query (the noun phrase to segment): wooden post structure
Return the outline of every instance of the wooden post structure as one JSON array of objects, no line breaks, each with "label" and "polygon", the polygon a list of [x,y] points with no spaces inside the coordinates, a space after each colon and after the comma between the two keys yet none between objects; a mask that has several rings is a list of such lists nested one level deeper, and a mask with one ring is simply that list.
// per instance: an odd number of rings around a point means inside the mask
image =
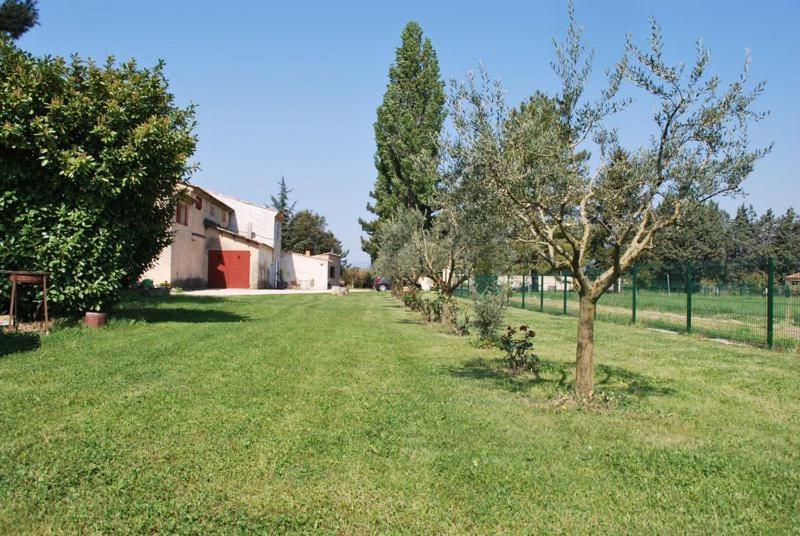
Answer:
[{"label": "wooden post structure", "polygon": [[47,289],[49,273],[45,272],[23,271],[2,271],[0,274],[6,275],[11,283],[11,288],[9,308],[9,330],[12,331],[16,330],[18,313],[18,293],[17,286],[25,284],[42,286],[42,289],[44,326],[45,330],[49,329],[49,315],[47,299]]}]

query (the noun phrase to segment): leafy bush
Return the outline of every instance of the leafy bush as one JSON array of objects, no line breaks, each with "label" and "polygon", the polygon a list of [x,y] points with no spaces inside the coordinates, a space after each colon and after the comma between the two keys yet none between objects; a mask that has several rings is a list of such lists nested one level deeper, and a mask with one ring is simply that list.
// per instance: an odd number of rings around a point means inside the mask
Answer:
[{"label": "leafy bush", "polygon": [[463,308],[463,314],[460,313],[458,305],[454,300],[448,300],[444,309],[444,320],[453,330],[456,334],[464,336],[469,334],[469,328],[470,322],[468,310],[466,304]]},{"label": "leafy bush", "polygon": [[473,299],[473,308],[475,315],[472,325],[477,329],[480,339],[486,341],[493,341],[497,339],[497,333],[504,317],[507,304],[505,293],[501,292],[487,292],[483,293],[476,293]]},{"label": "leafy bush", "polygon": [[442,321],[445,305],[447,301],[443,293],[437,291],[435,298],[431,299],[422,299],[424,305],[422,311],[424,317],[427,322],[433,322],[438,323]]},{"label": "leafy bush", "polygon": [[513,371],[531,370],[537,380],[540,379],[541,362],[539,357],[532,352],[534,346],[533,341],[536,333],[526,325],[521,325],[517,329],[509,325],[499,338],[498,345],[506,354],[506,359],[509,366]]},{"label": "leafy bush", "polygon": [[423,301],[416,290],[410,290],[402,293],[402,300],[405,306],[414,311],[421,311],[424,307]]},{"label": "leafy bush", "polygon": [[52,273],[47,299],[55,312],[68,314],[105,308],[116,300],[122,285],[136,280],[170,241],[178,187],[191,170],[186,161],[195,150],[194,108],[177,108],[160,64],[150,69],[141,69],[132,61],[117,66],[112,59],[101,65],[75,57],[69,61],[56,57],[33,57],[0,36],[0,196],[0,267],[4,269],[41,270]]},{"label": "leafy bush", "polygon": [[373,284],[374,278],[370,271],[362,268],[354,267],[348,267],[343,270],[342,278],[345,284],[353,288],[371,288]]}]

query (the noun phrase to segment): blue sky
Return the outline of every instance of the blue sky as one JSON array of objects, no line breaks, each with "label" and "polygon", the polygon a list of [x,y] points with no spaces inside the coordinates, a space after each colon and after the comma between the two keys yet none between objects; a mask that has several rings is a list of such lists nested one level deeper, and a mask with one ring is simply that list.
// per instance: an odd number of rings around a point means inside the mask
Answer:
[{"label": "blue sky", "polygon": [[[40,0],[41,24],[20,40],[20,46],[36,54],[134,57],[144,66],[163,58],[178,103],[197,103],[199,147],[195,157],[203,169],[193,178],[196,183],[246,199],[265,202],[281,174],[287,177],[299,206],[321,212],[350,253],[350,261],[362,265],[368,258],[360,249],[357,217],[362,216],[375,175],[373,125],[402,27],[410,19],[418,20],[437,49],[443,78],[461,78],[481,62],[502,82],[513,104],[538,89],[555,90],[556,81],[549,66],[552,55],[552,37],[561,35],[566,24],[565,1],[481,2],[257,2],[181,1]],[[648,33],[647,17],[654,15],[663,26],[667,56],[676,61],[693,59],[696,38],[702,37],[712,53],[712,70],[731,81],[739,73],[746,46],[753,50],[752,78],[767,81],[767,90],[759,105],[772,115],[753,130],[753,141],[762,144],[775,141],[775,151],[760,163],[745,187],[756,210],[800,208],[800,132],[799,84],[800,80],[800,2],[789,0],[737,1],[674,0],[667,2],[577,0],[577,14],[596,56],[594,89],[602,86],[603,72],[622,52],[626,31],[643,43]],[[626,143],[641,143],[648,136],[649,104],[642,101],[616,120]],[[721,203],[727,208],[735,207],[741,199]]]}]

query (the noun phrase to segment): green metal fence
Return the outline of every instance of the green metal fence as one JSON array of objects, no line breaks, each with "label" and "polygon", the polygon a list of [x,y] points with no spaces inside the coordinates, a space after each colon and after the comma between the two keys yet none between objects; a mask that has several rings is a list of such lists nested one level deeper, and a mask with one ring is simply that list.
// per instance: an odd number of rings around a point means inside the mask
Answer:
[{"label": "green metal fence", "polygon": [[[800,282],[792,283],[784,280],[785,274],[776,274],[771,258],[768,263],[769,271],[763,283],[737,284],[722,284],[696,277],[690,263],[682,275],[655,279],[634,269],[622,277],[619,283],[600,298],[596,313],[599,320],[628,324],[632,323],[652,328],[681,332],[695,332],[707,337],[724,339],[773,348],[794,348],[800,346]],[[578,314],[579,298],[569,274],[556,273],[540,274],[531,272],[519,275],[479,276],[463,284],[455,295],[466,298],[476,291],[483,292],[507,286],[511,289],[509,302],[511,306],[558,315],[574,316]]]}]

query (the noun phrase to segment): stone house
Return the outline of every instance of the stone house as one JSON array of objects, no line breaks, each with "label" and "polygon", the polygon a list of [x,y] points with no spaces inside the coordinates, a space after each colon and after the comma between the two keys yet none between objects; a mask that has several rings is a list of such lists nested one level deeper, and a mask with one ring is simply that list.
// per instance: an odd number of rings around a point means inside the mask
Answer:
[{"label": "stone house", "polygon": [[282,229],[283,215],[274,209],[209,191],[194,185],[185,185],[180,195],[173,224],[174,240],[162,252],[152,267],[143,274],[141,279],[151,279],[156,286],[165,282],[173,286],[185,288],[271,288],[277,285],[280,262],[280,240]]}]

